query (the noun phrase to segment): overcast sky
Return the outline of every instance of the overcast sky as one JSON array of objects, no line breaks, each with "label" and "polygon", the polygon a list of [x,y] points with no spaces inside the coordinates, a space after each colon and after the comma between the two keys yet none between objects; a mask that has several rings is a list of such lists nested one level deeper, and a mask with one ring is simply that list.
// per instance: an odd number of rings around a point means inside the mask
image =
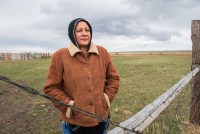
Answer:
[{"label": "overcast sky", "polygon": [[71,20],[79,17],[84,18],[90,22],[93,28],[93,42],[106,48],[111,52],[122,51],[149,51],[172,50],[192,50],[191,33],[191,21],[194,20],[200,19],[200,0],[97,0],[36,0],[0,0],[0,52],[54,52],[60,48],[68,47],[70,41],[68,37],[68,30],[67,32],[68,25]]}]

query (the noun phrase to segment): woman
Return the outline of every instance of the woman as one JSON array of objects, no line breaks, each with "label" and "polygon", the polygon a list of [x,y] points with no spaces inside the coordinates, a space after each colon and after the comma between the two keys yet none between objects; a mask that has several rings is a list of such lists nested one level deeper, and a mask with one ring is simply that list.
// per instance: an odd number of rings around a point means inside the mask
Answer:
[{"label": "woman", "polygon": [[[55,52],[52,58],[52,61],[49,69],[49,73],[44,87],[44,93],[57,99],[67,104],[72,105],[83,110],[94,114],[103,118],[104,119],[108,118],[110,104],[117,92],[119,87],[119,76],[114,66],[111,61],[109,54],[103,47],[94,45],[92,41],[92,27],[87,20],[79,18],[72,21],[69,25],[68,30],[68,34],[71,42],[68,48],[63,48]],[[62,106],[58,104],[53,103],[55,107],[59,109],[60,113],[60,119],[62,120],[63,134],[102,134],[106,133],[107,123],[103,122],[89,116],[87,116],[74,110],[73,112],[69,107]]]}]

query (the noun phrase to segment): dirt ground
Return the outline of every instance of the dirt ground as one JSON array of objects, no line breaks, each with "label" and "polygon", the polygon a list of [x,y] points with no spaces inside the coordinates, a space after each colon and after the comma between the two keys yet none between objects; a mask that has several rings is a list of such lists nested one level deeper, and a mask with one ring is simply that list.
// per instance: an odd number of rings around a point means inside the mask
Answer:
[{"label": "dirt ground", "polygon": [[35,100],[36,96],[26,93],[22,91],[16,87],[8,84],[2,86],[2,84],[0,81],[0,115],[1,113],[0,120],[0,134],[22,134],[49,133],[61,133],[61,126],[60,122],[58,118],[58,111],[54,108],[50,102],[42,104],[36,101]]}]

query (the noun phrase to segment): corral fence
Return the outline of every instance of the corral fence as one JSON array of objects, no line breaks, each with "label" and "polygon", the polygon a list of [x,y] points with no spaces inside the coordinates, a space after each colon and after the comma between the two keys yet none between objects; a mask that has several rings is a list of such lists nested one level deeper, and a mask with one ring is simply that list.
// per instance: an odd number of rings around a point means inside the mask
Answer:
[{"label": "corral fence", "polygon": [[26,52],[22,53],[0,53],[0,60],[24,60],[35,59],[39,59],[50,58],[52,55],[52,53],[35,53]]},{"label": "corral fence", "polygon": [[[136,132],[140,132],[140,133],[152,123],[159,115],[169,104],[184,88],[191,80],[192,93],[192,97],[190,111],[190,122],[196,125],[200,125],[200,74],[200,24],[200,20],[193,20],[192,23],[192,31],[191,35],[192,43],[192,65],[191,70],[193,70],[189,73],[177,83],[151,103],[146,106],[140,111],[126,121],[120,123],[120,126],[126,128],[135,130]],[[133,132],[127,131],[119,127],[115,127],[115,128],[109,131],[108,134],[122,134],[135,133]]]}]

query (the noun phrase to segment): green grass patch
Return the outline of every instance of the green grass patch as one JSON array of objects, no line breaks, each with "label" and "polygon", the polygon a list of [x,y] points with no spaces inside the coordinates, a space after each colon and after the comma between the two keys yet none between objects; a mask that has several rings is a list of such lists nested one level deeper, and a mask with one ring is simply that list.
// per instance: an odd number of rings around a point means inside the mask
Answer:
[{"label": "green grass patch", "polygon": [[[119,73],[120,77],[120,87],[118,93],[115,98],[111,106],[111,120],[117,122],[121,122],[129,118],[139,111],[145,106],[150,103],[159,96],[171,87],[176,83],[190,71],[191,67],[191,55],[148,55],[143,55],[139,56],[113,56],[111,57],[114,64]],[[47,75],[50,63],[50,59],[42,59],[38,60],[28,60],[0,61],[0,75],[8,77],[12,80],[32,87],[36,89],[41,92]],[[29,130],[33,133],[61,133],[61,128],[55,129],[55,125],[61,127],[60,121],[59,120],[55,109],[51,112],[52,117],[48,116],[49,112],[45,109],[47,104],[51,102],[40,97],[31,97],[29,101],[32,106],[32,110],[28,112],[28,116],[35,118],[33,128]],[[163,122],[163,119],[158,120],[149,127],[147,128],[146,132],[151,133],[163,132],[167,129],[166,122]],[[1,89],[0,96],[8,95],[8,91],[9,85],[0,82]],[[163,118],[169,122],[175,117],[168,117],[168,112],[164,112]],[[174,128],[177,129],[177,132],[180,132],[177,127],[179,125],[175,125]],[[22,93],[22,96],[30,96],[26,93]],[[162,125],[163,130],[159,130]],[[109,129],[114,128],[111,125]],[[174,113],[170,110],[170,114]],[[45,107],[41,106],[45,105]]]}]

